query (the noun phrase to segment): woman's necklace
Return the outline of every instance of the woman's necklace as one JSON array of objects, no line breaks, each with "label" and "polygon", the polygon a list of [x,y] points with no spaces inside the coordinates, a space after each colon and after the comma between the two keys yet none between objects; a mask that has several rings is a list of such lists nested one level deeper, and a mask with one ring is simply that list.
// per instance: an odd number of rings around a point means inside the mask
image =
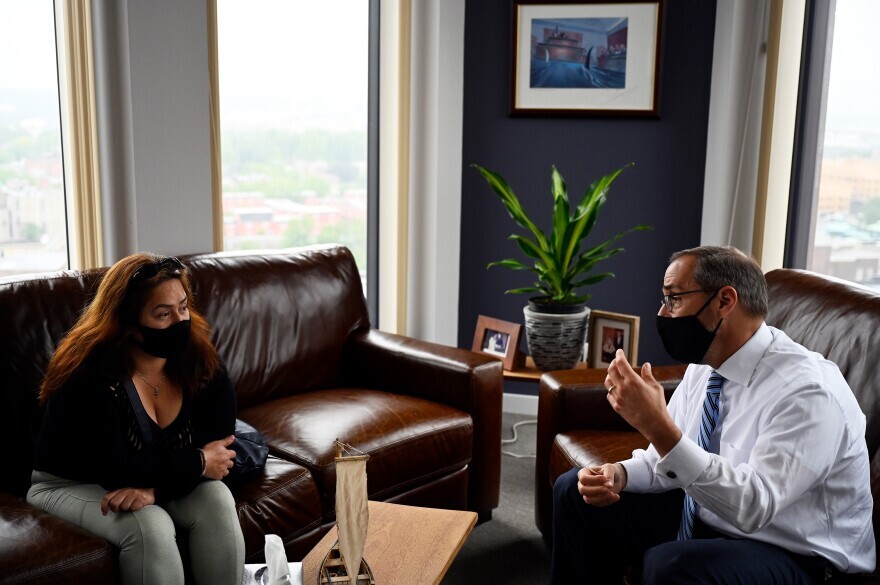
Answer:
[{"label": "woman's necklace", "polygon": [[136,374],[153,390],[154,397],[157,398],[159,397],[159,388],[164,381],[164,374],[161,378],[159,383],[155,386],[150,383],[139,371],[135,370]]}]

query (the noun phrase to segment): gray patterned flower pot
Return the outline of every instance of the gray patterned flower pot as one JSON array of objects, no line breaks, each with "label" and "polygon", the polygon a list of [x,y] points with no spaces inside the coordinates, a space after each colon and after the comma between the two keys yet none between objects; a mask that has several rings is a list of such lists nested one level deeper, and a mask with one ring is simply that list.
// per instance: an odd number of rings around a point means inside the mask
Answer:
[{"label": "gray patterned flower pot", "polygon": [[530,301],[530,305],[524,307],[526,337],[529,352],[537,368],[543,371],[572,369],[581,359],[586,338],[590,309],[579,305],[574,313],[562,314],[544,312],[546,305],[542,306]]}]

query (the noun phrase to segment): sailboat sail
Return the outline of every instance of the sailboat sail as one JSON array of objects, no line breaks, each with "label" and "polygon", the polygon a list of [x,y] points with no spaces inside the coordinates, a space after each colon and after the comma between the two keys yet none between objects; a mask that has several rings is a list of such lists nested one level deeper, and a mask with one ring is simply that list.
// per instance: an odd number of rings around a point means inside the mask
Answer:
[{"label": "sailboat sail", "polygon": [[341,445],[337,444],[339,455],[336,459],[336,509],[338,532],[339,550],[352,584],[356,584],[367,534],[369,518],[366,470],[367,455],[349,456],[341,456]]}]

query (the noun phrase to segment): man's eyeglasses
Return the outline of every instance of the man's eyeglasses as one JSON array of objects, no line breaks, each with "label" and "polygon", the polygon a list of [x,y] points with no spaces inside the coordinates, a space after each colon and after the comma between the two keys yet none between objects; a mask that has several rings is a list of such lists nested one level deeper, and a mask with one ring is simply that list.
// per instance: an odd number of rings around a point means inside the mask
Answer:
[{"label": "man's eyeglasses", "polygon": [[703,293],[716,292],[721,289],[700,289],[695,290],[666,294],[662,296],[662,303],[669,312],[673,312],[680,305],[681,297],[692,294],[699,293]]},{"label": "man's eyeglasses", "polygon": [[148,264],[142,266],[131,275],[130,282],[141,282],[154,277],[162,270],[168,270],[174,273],[183,271],[185,266],[175,257],[166,257],[164,259]]}]

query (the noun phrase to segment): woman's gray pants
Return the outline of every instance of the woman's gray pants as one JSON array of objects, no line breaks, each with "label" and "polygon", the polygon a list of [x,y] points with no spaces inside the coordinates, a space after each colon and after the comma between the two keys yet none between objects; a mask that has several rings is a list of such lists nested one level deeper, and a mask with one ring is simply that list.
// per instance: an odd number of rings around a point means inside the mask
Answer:
[{"label": "woman's gray pants", "polygon": [[244,562],[244,541],[231,492],[221,481],[204,481],[186,496],[158,505],[149,505],[135,512],[109,512],[105,517],[101,511],[101,502],[107,490],[96,484],[85,484],[57,477],[41,471],[33,471],[32,485],[27,495],[28,502],[50,514],[62,518],[103,538],[118,548],[122,582],[126,585],[145,584],[184,585],[184,568],[176,542],[176,525],[188,531],[192,573],[198,585],[240,585]]}]

